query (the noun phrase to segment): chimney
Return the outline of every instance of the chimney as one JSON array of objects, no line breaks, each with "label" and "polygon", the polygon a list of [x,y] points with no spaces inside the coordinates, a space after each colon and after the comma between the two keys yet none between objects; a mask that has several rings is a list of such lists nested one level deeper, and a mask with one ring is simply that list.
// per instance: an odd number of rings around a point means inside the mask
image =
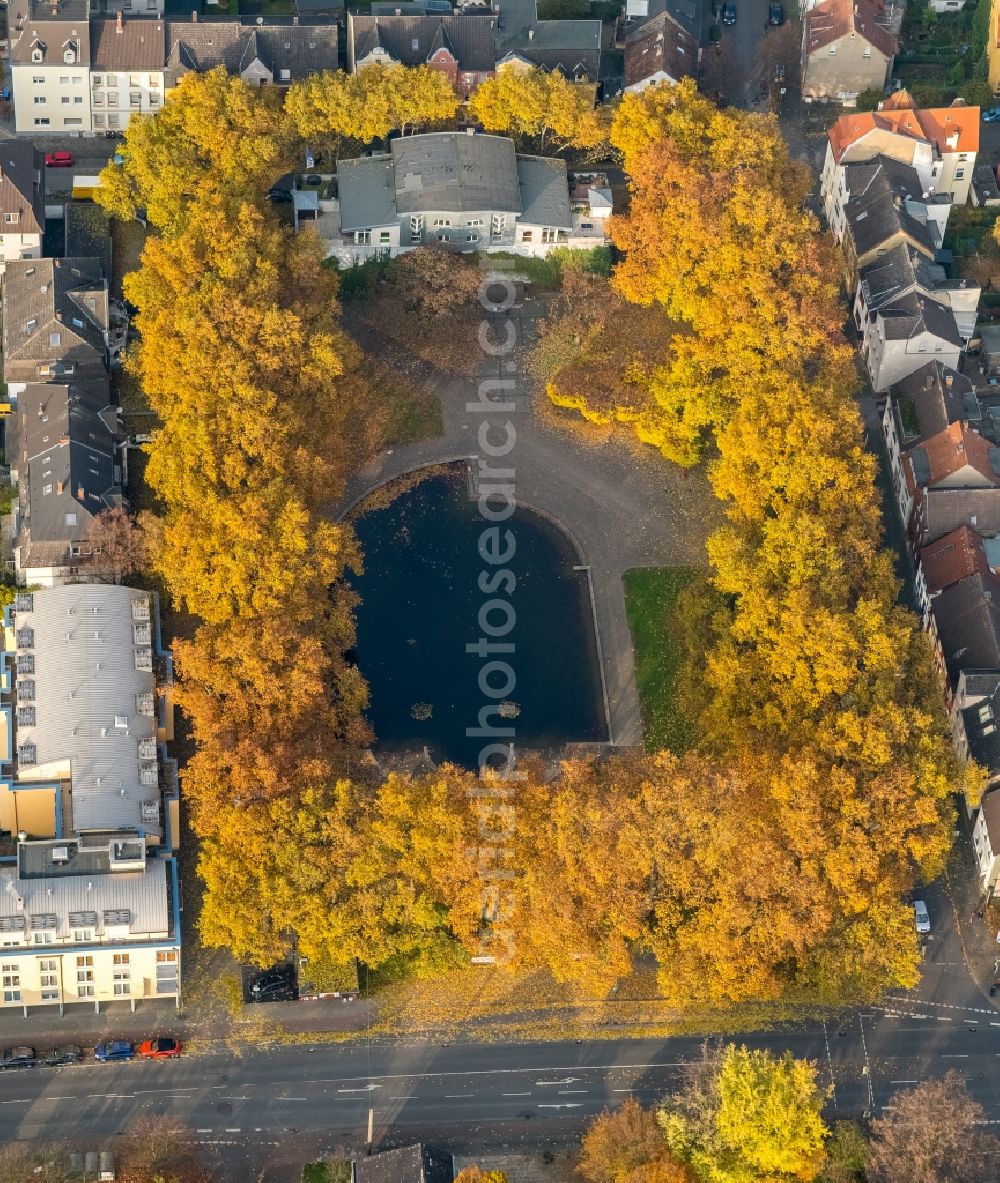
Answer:
[{"label": "chimney", "polygon": [[57,494],[61,495],[64,491],[64,484],[61,480],[57,484]]},{"label": "chimney", "polygon": [[193,23],[197,23],[198,19],[198,10],[193,10],[191,19]]},{"label": "chimney", "polygon": [[535,29],[528,29],[528,40],[533,41],[535,34]]},{"label": "chimney", "polygon": [[123,21],[122,12],[119,10],[116,15],[116,33],[121,34],[123,27]]},{"label": "chimney", "polygon": [[299,18],[297,15],[292,17],[292,25],[294,26],[298,26],[299,24]]},{"label": "chimney", "polygon": [[945,378],[946,387],[951,388],[953,385],[953,374],[948,374]]}]

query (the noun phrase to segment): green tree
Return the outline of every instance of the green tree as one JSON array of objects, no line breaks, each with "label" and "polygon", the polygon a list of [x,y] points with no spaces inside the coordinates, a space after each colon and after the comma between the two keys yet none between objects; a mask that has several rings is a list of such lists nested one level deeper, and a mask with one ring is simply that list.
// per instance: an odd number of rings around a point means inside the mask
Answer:
[{"label": "green tree", "polygon": [[824,1143],[829,1133],[820,1116],[824,1098],[817,1086],[815,1064],[796,1060],[788,1053],[776,1060],[767,1052],[729,1045],[716,1057],[706,1058],[692,1073],[685,1089],[664,1101],[660,1116],[671,1149],[692,1167],[696,1176],[705,1183],[751,1183],[762,1178],[774,1183],[785,1180],[807,1183],[817,1177],[824,1161]]}]

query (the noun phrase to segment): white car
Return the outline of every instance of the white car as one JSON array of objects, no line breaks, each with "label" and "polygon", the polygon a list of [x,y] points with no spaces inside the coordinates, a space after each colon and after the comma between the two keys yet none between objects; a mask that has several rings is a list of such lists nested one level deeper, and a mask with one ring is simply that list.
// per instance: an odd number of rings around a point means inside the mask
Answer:
[{"label": "white car", "polygon": [[930,920],[928,910],[926,904],[920,900],[916,900],[913,905],[915,917],[915,926],[917,934],[929,934],[931,930]]}]

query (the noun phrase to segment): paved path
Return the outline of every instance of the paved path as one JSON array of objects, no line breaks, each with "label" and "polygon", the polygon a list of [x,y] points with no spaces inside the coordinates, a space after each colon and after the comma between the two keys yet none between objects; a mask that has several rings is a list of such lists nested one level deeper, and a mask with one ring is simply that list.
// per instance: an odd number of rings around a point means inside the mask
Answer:
[{"label": "paved path", "polygon": [[[397,476],[432,464],[480,457],[478,434],[481,420],[489,418],[492,442],[504,440],[503,424],[508,419],[516,426],[516,442],[508,457],[483,462],[514,468],[517,502],[559,522],[576,543],[582,565],[591,567],[595,609],[609,708],[611,742],[621,746],[639,746],[643,735],[635,681],[632,641],[626,617],[622,576],[629,568],[662,565],[705,565],[704,538],[720,517],[720,507],[710,494],[703,472],[685,474],[648,449],[642,451],[618,444],[590,446],[571,433],[543,423],[532,407],[536,391],[521,368],[512,375],[500,370],[510,362],[485,357],[480,378],[515,377],[515,412],[468,412],[466,406],[477,399],[477,383],[452,379],[439,385],[445,432],[440,438],[386,451],[352,479],[337,513],[341,515],[374,489]],[[529,340],[542,307],[532,302],[507,314],[520,342]],[[507,340],[501,317],[494,317],[494,339]],[[470,350],[481,349],[473,338]]]}]

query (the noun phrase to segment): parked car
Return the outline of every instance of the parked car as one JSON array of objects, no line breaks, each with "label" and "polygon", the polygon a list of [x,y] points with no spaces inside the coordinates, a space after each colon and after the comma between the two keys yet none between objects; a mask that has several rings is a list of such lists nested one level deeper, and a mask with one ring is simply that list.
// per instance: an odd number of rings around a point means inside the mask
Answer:
[{"label": "parked car", "polygon": [[139,1056],[145,1059],[161,1059],[176,1058],[180,1056],[182,1048],[181,1042],[173,1038],[167,1037],[160,1037],[155,1039],[147,1040],[140,1044],[138,1050]]},{"label": "parked car", "polygon": [[930,933],[931,929],[929,914],[925,901],[920,900],[916,900],[913,905],[915,918],[915,924],[916,932],[922,935]]},{"label": "parked car", "polygon": [[17,1046],[3,1049],[0,1053],[0,1069],[13,1069],[33,1067],[37,1064],[37,1059],[35,1049],[27,1046]]},{"label": "parked car", "polygon": [[59,151],[46,154],[45,159],[45,163],[46,167],[73,167],[75,163],[75,159],[73,153],[66,151]]},{"label": "parked car", "polygon": [[737,19],[737,15],[735,3],[727,2],[722,5],[721,11],[723,24],[728,26],[735,25]]},{"label": "parked car", "polygon": [[99,1043],[94,1050],[95,1058],[102,1062],[131,1060],[134,1056],[134,1047],[131,1042],[123,1040],[113,1040]]},{"label": "parked car", "polygon": [[998,121],[1000,121],[1000,106],[987,109],[982,112],[982,121],[988,123]]},{"label": "parked car", "polygon": [[291,1001],[297,1000],[298,994],[294,966],[283,964],[272,968],[258,975],[250,985],[250,1002]]},{"label": "parked car", "polygon": [[266,198],[270,203],[289,203],[293,200],[291,190],[275,187],[267,191]]},{"label": "parked car", "polygon": [[44,1056],[44,1065],[49,1066],[61,1066],[80,1062],[83,1058],[83,1049],[75,1045],[62,1045],[46,1052]]},{"label": "parked car", "polygon": [[771,3],[768,8],[768,25],[776,27],[783,25],[785,19],[785,15],[783,5],[779,3]]}]

